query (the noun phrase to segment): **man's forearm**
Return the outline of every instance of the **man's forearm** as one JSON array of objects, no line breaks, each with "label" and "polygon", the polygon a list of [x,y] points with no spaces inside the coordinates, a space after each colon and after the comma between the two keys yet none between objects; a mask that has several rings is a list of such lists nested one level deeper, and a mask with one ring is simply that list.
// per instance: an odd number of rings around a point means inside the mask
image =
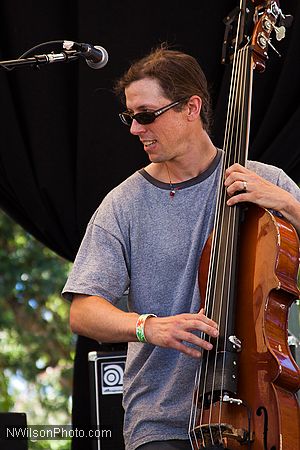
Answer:
[{"label": "man's forearm", "polygon": [[114,306],[103,298],[96,296],[78,295],[74,296],[71,306],[70,315],[70,323],[71,329],[74,333],[88,337],[101,342],[123,342],[136,341],[135,327],[138,316],[138,313],[130,313],[122,311]]}]

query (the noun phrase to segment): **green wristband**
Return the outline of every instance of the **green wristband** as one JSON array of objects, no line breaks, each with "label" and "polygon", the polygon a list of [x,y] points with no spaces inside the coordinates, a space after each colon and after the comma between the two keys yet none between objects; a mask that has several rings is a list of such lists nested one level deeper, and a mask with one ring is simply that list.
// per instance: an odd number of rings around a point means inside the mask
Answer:
[{"label": "green wristband", "polygon": [[158,317],[154,314],[143,314],[141,315],[140,315],[136,323],[136,336],[139,342],[146,343],[148,342],[145,336],[144,331],[145,322],[148,317]]}]

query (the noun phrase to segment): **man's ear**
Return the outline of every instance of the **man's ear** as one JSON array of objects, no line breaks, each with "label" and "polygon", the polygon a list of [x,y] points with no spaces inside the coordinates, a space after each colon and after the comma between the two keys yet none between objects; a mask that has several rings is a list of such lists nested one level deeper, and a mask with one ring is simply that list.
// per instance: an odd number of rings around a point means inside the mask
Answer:
[{"label": "man's ear", "polygon": [[188,120],[192,121],[197,120],[199,120],[200,113],[202,105],[202,101],[200,97],[196,95],[193,96],[189,98],[187,105],[188,111]]}]

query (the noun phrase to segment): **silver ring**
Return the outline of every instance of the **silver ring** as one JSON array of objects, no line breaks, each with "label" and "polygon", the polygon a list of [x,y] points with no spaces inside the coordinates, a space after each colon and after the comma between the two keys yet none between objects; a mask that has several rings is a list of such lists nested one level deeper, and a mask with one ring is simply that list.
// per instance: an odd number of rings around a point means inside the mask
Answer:
[{"label": "silver ring", "polygon": [[247,191],[247,182],[245,181],[243,181],[243,190],[246,191]]}]

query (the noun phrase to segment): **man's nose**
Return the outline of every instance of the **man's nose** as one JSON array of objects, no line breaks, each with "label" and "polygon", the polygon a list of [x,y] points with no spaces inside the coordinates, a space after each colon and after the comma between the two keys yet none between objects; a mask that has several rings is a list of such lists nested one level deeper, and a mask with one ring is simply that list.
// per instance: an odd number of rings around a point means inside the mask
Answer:
[{"label": "man's nose", "polygon": [[145,131],[145,126],[141,124],[139,124],[134,118],[130,127],[130,133],[134,135],[139,135]]}]

